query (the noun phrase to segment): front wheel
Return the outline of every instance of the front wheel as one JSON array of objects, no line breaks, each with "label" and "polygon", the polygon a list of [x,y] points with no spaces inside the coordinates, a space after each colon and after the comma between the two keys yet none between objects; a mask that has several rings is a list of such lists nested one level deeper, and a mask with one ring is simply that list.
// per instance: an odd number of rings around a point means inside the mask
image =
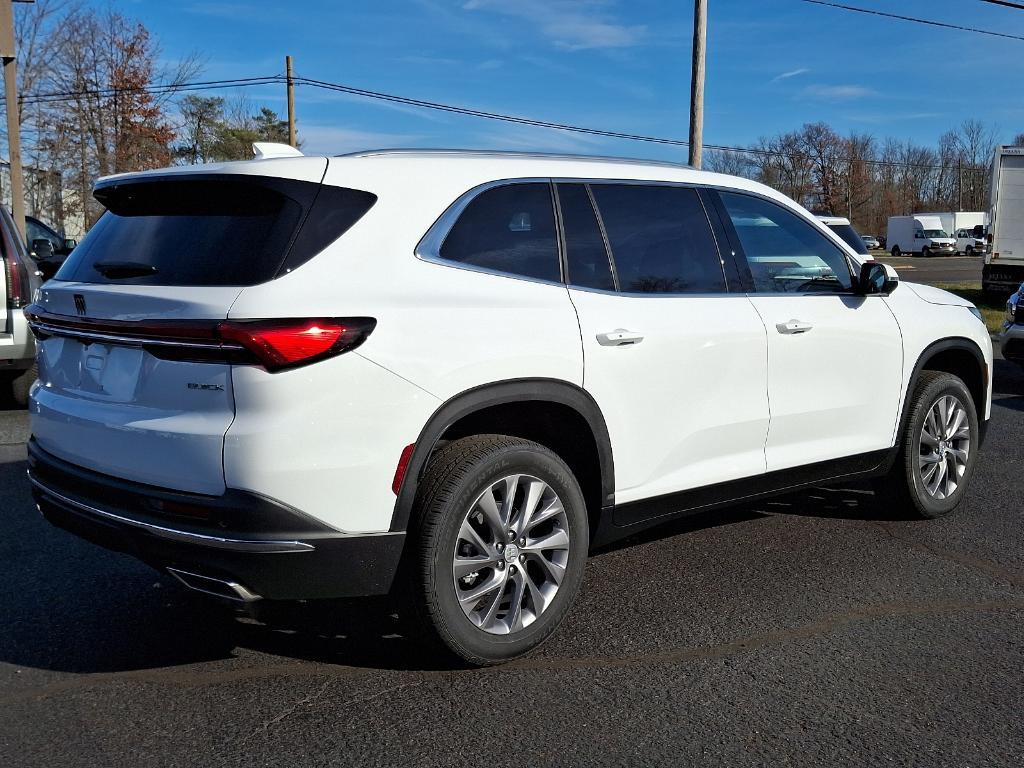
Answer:
[{"label": "front wheel", "polygon": [[579,589],[589,545],[589,533],[585,503],[577,481],[566,464],[549,449],[530,441],[501,435],[485,435],[455,440],[432,459],[416,501],[416,525],[412,598],[429,634],[455,655],[476,666],[497,663],[526,654],[549,637],[563,619]]},{"label": "front wheel", "polygon": [[893,246],[891,252],[891,256],[894,258],[898,258],[902,255],[899,246]]},{"label": "front wheel", "polygon": [[930,257],[931,253],[927,247],[923,247],[921,252],[921,256],[925,258],[926,258]]},{"label": "front wheel", "polygon": [[972,257],[975,255],[975,251],[973,247],[971,246],[967,246],[965,251],[965,255],[968,257]]},{"label": "front wheel", "polygon": [[963,381],[954,375],[942,372],[923,371],[909,403],[910,410],[900,442],[898,456],[889,474],[876,485],[876,489],[885,501],[903,506],[926,518],[937,518],[961,509],[976,464],[979,446],[979,422],[973,399]]}]

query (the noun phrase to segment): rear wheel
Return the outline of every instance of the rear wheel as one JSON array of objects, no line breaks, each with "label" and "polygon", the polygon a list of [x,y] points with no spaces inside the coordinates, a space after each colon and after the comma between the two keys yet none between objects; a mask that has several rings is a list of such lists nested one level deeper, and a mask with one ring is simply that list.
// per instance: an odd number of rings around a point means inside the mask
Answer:
[{"label": "rear wheel", "polygon": [[973,400],[963,381],[954,375],[942,372],[926,371],[921,374],[909,405],[910,409],[904,432],[900,440],[898,457],[888,475],[880,480],[876,488],[883,500],[903,506],[926,518],[936,518],[958,511],[964,503],[966,491],[974,471],[979,447],[979,423]]},{"label": "rear wheel", "polygon": [[37,365],[34,361],[32,366],[11,380],[11,396],[14,403],[18,406],[22,408],[26,407],[28,403],[29,392],[33,383],[35,382],[38,376],[38,370]]},{"label": "rear wheel", "polygon": [[580,587],[589,544],[586,508],[578,483],[565,463],[557,455],[537,443],[506,436],[486,435],[456,440],[439,452],[431,462],[417,498],[412,580],[414,605],[431,637],[468,663],[484,666],[524,655],[548,638],[564,617]]}]

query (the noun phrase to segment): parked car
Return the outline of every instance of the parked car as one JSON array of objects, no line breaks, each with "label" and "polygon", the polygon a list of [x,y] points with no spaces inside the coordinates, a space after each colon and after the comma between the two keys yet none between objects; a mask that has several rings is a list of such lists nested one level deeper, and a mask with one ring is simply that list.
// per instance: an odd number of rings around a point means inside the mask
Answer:
[{"label": "parked car", "polygon": [[34,260],[43,280],[51,279],[63,262],[76,246],[78,241],[72,239],[68,239],[35,217],[27,216],[26,221],[26,230],[30,256]]},{"label": "parked car", "polygon": [[973,305],[943,290],[901,282],[887,264],[859,264],[857,251],[792,200],[754,181],[659,162],[478,152],[382,151],[327,158],[262,147],[264,159],[116,176],[98,181],[94,195],[108,209],[27,312],[39,341],[40,379],[31,394],[30,479],[39,508],[51,523],[165,570],[193,589],[244,602],[389,595],[399,601],[398,615],[419,621],[415,635],[478,665],[523,655],[549,637],[577,596],[589,550],[696,511],[831,481],[873,478],[892,505],[930,519],[962,507],[990,412],[993,347]]},{"label": "parked car", "polygon": [[1022,283],[1014,294],[1007,300],[1007,315],[999,339],[1001,351],[1004,358],[1024,367],[1024,283]]},{"label": "parked car", "polygon": [[957,253],[962,253],[967,256],[984,255],[987,249],[987,245],[983,227],[979,226],[975,227],[959,229],[955,233]]},{"label": "parked car", "polygon": [[942,227],[939,216],[891,216],[888,221],[887,244],[894,259],[905,253],[912,256],[916,254],[926,257],[936,255],[956,255],[956,242]]},{"label": "parked car", "polygon": [[38,280],[20,235],[15,226],[12,216],[5,206],[0,206],[0,259],[3,263],[4,282],[0,287],[0,307],[3,313],[0,320],[0,385],[4,398],[11,397],[16,405],[23,407],[27,404],[29,389],[36,378],[35,353],[35,343],[22,309],[30,303],[34,291],[38,286]]},{"label": "parked car", "polygon": [[875,237],[871,235],[864,235],[862,238],[865,247],[870,250],[882,248],[880,241]]},{"label": "parked car", "polygon": [[828,215],[816,215],[817,219],[841,238],[857,255],[858,264],[872,259],[863,238],[857,233],[848,218]]}]

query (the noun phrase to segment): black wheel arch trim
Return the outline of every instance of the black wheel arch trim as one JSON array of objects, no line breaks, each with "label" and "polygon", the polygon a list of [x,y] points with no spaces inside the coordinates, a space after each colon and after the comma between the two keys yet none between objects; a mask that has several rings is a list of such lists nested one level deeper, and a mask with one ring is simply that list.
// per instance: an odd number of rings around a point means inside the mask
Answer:
[{"label": "black wheel arch trim", "polygon": [[[978,420],[980,427],[979,444],[983,439],[987,430],[988,421],[985,411],[990,381],[992,373],[987,363],[983,352],[976,342],[965,337],[947,337],[931,343],[920,353],[910,378],[903,401],[895,446],[893,450],[893,461],[898,450],[900,438],[905,430],[910,411],[910,401],[922,371],[926,369],[927,363],[939,354],[951,350],[967,351],[973,355],[982,373],[981,392],[982,402],[975,404],[978,412]],[[964,382],[973,397],[971,382]]]},{"label": "black wheel arch trim", "polygon": [[602,508],[614,505],[614,465],[610,438],[602,411],[592,396],[579,386],[563,380],[543,378],[523,378],[486,384],[462,392],[445,401],[428,420],[418,436],[396,500],[390,531],[405,531],[409,522],[419,482],[439,440],[450,427],[465,417],[489,407],[516,402],[534,401],[564,405],[576,411],[590,427],[597,449],[601,475]]}]

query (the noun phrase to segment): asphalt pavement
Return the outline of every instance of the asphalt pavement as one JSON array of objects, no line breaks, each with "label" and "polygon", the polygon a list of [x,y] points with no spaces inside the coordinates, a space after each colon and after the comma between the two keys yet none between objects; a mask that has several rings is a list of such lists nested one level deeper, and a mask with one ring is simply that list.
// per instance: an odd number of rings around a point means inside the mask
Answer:
[{"label": "asphalt pavement", "polygon": [[940,283],[960,283],[973,282],[980,283],[982,277],[983,257],[952,256],[940,257],[912,257],[904,256],[894,258],[884,251],[872,252],[872,258],[892,265],[903,280],[914,282],[931,284]]},{"label": "asphalt pavement", "polygon": [[22,412],[0,412],[0,766],[225,766],[820,765],[1019,766],[1024,752],[1024,631],[1024,537],[1020,438],[1024,430],[1024,374],[998,360],[992,423],[964,514],[936,521],[901,519],[860,486],[816,490],[709,514],[663,528],[592,557],[578,602],[557,634],[528,659],[484,671],[445,667],[396,632],[388,614],[373,606],[302,610],[267,623],[212,607],[130,557],[110,553],[48,526],[34,510],[25,473],[26,417]]}]

